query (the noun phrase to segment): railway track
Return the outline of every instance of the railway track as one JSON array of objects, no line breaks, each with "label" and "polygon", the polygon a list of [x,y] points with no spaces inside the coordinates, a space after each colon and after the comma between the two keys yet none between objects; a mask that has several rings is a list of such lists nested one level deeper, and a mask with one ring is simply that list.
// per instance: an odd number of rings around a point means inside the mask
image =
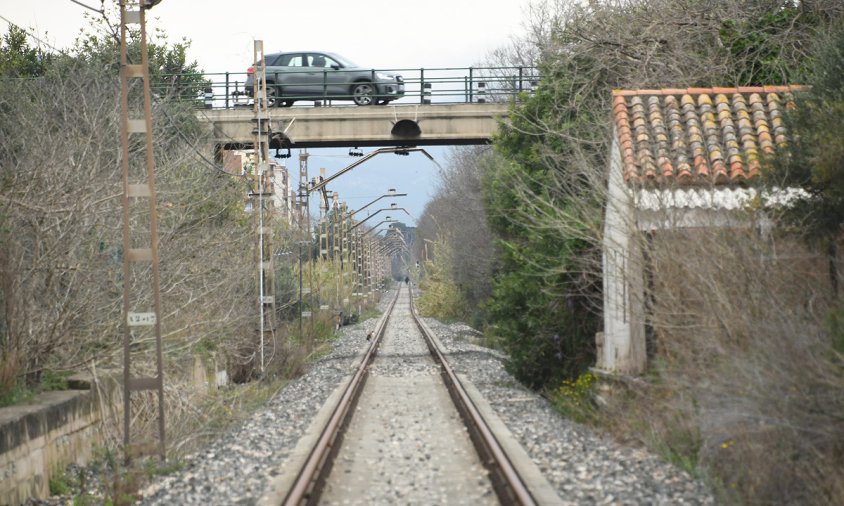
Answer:
[{"label": "railway track", "polygon": [[[534,470],[531,478],[530,464],[524,464],[524,452],[508,443],[501,424],[487,423],[494,415],[482,415],[484,403],[472,387],[464,384],[448,363],[437,338],[417,315],[410,287],[400,286],[388,309],[378,322],[368,349],[343,387],[339,388],[323,408],[309,435],[302,439],[294,454],[294,463],[279,474],[258,504],[264,505],[343,504],[399,503],[542,504],[558,501],[556,494],[549,494]],[[513,453],[521,463],[515,466]],[[532,490],[530,483],[540,484]]]}]

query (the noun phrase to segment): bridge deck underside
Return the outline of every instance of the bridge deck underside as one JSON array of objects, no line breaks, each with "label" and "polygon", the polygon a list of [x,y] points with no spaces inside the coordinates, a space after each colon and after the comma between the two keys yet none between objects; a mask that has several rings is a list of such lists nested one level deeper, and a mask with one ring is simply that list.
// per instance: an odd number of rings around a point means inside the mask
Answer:
[{"label": "bridge deck underside", "polygon": [[[358,107],[307,107],[279,108],[271,110],[271,148],[354,147],[389,146],[460,145],[488,143],[497,131],[501,118],[507,116],[508,104],[504,103],[469,104],[409,105]],[[251,108],[236,110],[214,110],[200,112],[200,119],[212,123],[214,143],[227,149],[250,147],[253,141],[255,125]]]}]

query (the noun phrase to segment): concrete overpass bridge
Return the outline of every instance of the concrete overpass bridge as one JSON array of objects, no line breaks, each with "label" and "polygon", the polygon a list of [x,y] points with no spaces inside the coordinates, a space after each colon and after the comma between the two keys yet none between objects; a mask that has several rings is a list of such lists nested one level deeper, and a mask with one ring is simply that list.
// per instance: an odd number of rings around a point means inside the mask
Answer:
[{"label": "concrete overpass bridge", "polygon": [[[407,104],[362,107],[350,106],[274,108],[270,110],[271,148],[363,147],[382,146],[466,145],[488,143],[498,130],[499,121],[507,116],[509,105],[506,101],[485,103]],[[254,140],[254,116],[251,107],[205,110],[199,113],[202,120],[213,126],[213,142],[221,149],[250,148]]]},{"label": "concrete overpass bridge", "polygon": [[[508,104],[524,93],[532,93],[540,81],[537,69],[524,67],[468,67],[461,68],[372,69],[373,78],[381,72],[401,76],[402,96],[386,105],[355,106],[349,104],[351,97],[346,94],[337,95],[330,87],[332,78],[326,70],[318,87],[323,93],[310,93],[296,98],[294,107],[271,107],[270,112],[271,148],[290,148],[454,145],[487,143],[497,131],[500,119],[507,116]],[[200,119],[212,124],[214,144],[223,149],[250,148],[254,139],[254,126],[249,83],[247,73],[202,74],[206,87],[204,91],[204,108],[199,114]],[[291,80],[296,76],[311,80],[319,78],[320,74],[289,72],[280,73]],[[279,75],[269,72],[266,80],[279,82]],[[310,102],[313,106],[298,105]],[[284,87],[289,94],[291,86]]]}]

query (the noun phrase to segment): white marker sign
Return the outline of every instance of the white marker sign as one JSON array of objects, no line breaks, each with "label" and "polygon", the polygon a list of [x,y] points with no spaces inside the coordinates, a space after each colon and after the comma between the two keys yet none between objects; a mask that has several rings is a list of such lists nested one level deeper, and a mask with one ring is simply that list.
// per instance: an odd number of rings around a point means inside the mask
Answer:
[{"label": "white marker sign", "polygon": [[146,313],[135,313],[129,312],[127,318],[127,322],[129,327],[136,326],[150,326],[156,324],[156,315],[154,312]]}]

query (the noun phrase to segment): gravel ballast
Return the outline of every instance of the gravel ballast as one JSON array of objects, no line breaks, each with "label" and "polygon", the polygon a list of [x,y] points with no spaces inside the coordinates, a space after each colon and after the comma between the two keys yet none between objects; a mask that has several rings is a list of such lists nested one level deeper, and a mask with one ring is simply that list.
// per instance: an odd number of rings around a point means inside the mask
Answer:
[{"label": "gravel ballast", "polygon": [[642,449],[623,446],[559,415],[541,396],[520,385],[504,368],[505,355],[497,351],[470,343],[466,337],[478,336],[478,332],[463,324],[444,324],[431,318],[422,318],[439,338],[446,351],[446,356],[455,371],[466,376],[477,388],[557,491],[560,498],[567,504],[588,504],[707,505],[716,503],[705,485],[671,464]]},{"label": "gravel ballast", "polygon": [[[465,339],[476,332],[462,324],[446,325],[432,319],[424,320],[438,336],[455,371],[472,381],[539,468],[566,504],[715,504],[706,486],[684,472],[641,449],[624,447],[558,415],[543,398],[518,384],[504,369],[504,356],[499,352],[470,343]],[[372,319],[342,330],[328,355],[313,364],[304,375],[288,385],[261,410],[203,450],[186,458],[184,469],[159,479],[144,490],[141,504],[153,505],[192,504],[223,505],[253,505],[309,426],[313,417],[331,394],[351,372],[355,359],[367,349],[366,335],[375,328],[376,320]],[[380,309],[384,309],[395,292],[384,293]]]}]

